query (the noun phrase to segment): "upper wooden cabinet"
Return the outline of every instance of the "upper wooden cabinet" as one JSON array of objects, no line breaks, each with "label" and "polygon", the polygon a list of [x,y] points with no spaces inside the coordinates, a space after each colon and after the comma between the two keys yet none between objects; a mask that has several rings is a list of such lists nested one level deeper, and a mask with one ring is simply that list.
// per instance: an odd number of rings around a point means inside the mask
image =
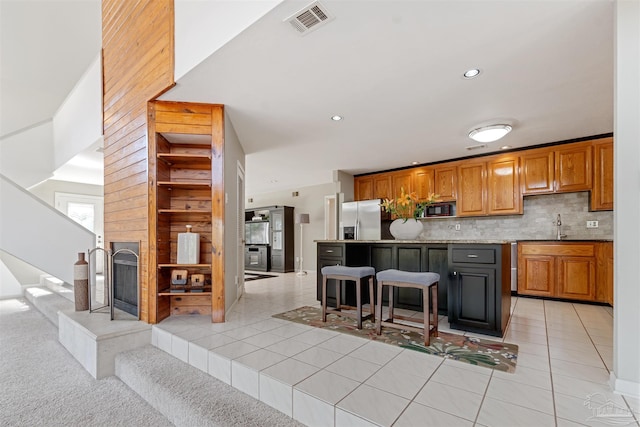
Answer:
[{"label": "upper wooden cabinet", "polygon": [[434,188],[433,193],[439,195],[439,200],[445,202],[452,201],[456,201],[457,197],[457,169],[455,165],[442,165],[434,168]]},{"label": "upper wooden cabinet", "polygon": [[401,171],[392,173],[391,177],[392,183],[392,196],[394,199],[399,198],[403,189],[406,194],[410,193],[414,191],[413,178],[413,173],[411,169]]},{"label": "upper wooden cabinet", "polygon": [[435,186],[434,179],[435,175],[434,168],[426,167],[421,167],[413,170],[413,181],[414,187],[413,191],[415,191],[417,195],[420,200],[424,200],[428,198],[431,193],[435,193]]},{"label": "upper wooden cabinet", "polygon": [[522,200],[519,181],[519,157],[514,155],[503,155],[483,158],[484,161],[469,161],[458,164],[458,184],[459,188],[457,206],[457,216],[465,216],[522,214]]},{"label": "upper wooden cabinet", "polygon": [[457,170],[455,166],[449,165],[429,167],[420,167],[413,170],[413,190],[417,193],[419,200],[426,200],[432,193],[438,195],[438,200],[444,202],[455,201],[457,193]]},{"label": "upper wooden cabinet", "polygon": [[555,192],[568,192],[587,191],[592,189],[592,142],[588,141],[581,143],[569,144],[565,146],[561,146],[555,149]]},{"label": "upper wooden cabinet", "polygon": [[458,188],[457,211],[457,216],[478,216],[486,214],[486,193],[485,189],[486,185],[486,162],[482,161],[467,161],[458,165]]},{"label": "upper wooden cabinet", "polygon": [[593,188],[591,194],[591,210],[613,210],[614,204],[613,186],[614,178],[614,155],[613,138],[605,138],[593,143],[594,160],[593,165],[594,172],[593,179]]},{"label": "upper wooden cabinet", "polygon": [[526,151],[521,154],[522,166],[522,195],[568,192],[589,191],[592,187],[592,141],[587,142],[575,143],[557,147],[542,148]]},{"label": "upper wooden cabinet", "polygon": [[356,177],[354,181],[355,200],[398,198],[402,187],[407,192],[416,192],[420,200],[425,200],[434,192],[442,202],[456,202],[457,216],[471,216],[523,214],[523,196],[528,195],[568,192],[591,191],[591,210],[613,210],[613,137],[532,149],[519,152],[485,156],[465,160]]},{"label": "upper wooden cabinet", "polygon": [[354,198],[356,201],[363,200],[368,200],[373,199],[373,179],[371,176],[355,177],[354,180]]},{"label": "upper wooden cabinet", "polygon": [[512,214],[523,214],[522,199],[520,188],[519,159],[518,155],[505,155],[503,156],[496,156],[487,162],[487,183],[486,187],[487,195],[487,212],[489,215]]},{"label": "upper wooden cabinet", "polygon": [[380,199],[393,198],[392,178],[389,173],[379,173],[381,174],[370,175],[354,178],[354,200],[358,201],[363,200]]},{"label": "upper wooden cabinet", "polygon": [[550,149],[536,149],[521,155],[522,168],[521,173],[522,195],[552,193],[554,190],[554,152]]}]

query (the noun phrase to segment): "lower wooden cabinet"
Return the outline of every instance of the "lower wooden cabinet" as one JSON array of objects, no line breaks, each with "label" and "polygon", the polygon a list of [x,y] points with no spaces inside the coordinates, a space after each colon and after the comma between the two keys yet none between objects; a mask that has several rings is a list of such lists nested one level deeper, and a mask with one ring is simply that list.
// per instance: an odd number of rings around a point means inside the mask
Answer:
[{"label": "lower wooden cabinet", "polygon": [[612,284],[613,276],[607,267],[613,263],[612,248],[612,242],[564,242],[560,241],[532,242],[518,243],[518,294],[586,301],[612,303],[608,293],[612,292]]}]

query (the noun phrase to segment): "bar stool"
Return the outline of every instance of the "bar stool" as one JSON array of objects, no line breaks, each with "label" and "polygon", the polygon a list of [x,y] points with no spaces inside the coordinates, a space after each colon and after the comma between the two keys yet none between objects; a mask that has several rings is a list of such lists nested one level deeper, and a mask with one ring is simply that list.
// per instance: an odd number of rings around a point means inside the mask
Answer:
[{"label": "bar stool", "polygon": [[[350,267],[337,265],[335,266],[324,266],[321,271],[323,277],[322,286],[322,321],[326,322],[327,313],[334,313],[357,319],[357,328],[362,330],[362,321],[370,318],[375,319],[374,288],[373,283],[376,270],[372,267]],[[340,298],[342,281],[351,281],[355,282],[356,288],[356,307],[341,304]],[[363,279],[368,279],[369,288],[370,308],[371,313],[365,316],[362,315],[362,307],[361,288],[364,283]],[[332,279],[336,280],[336,308],[331,308],[327,306],[327,279]],[[356,309],[356,314],[343,312],[343,309]]]},{"label": "bar stool", "polygon": [[[420,332],[424,333],[424,345],[430,346],[430,336],[438,337],[438,315],[437,306],[438,284],[440,275],[432,272],[410,272],[393,269],[389,269],[378,272],[376,276],[378,284],[377,290],[376,321],[376,333],[380,336],[383,326]],[[393,295],[395,287],[402,288],[414,288],[423,290],[423,310],[424,318],[421,319],[398,315],[394,315],[394,308]],[[382,307],[383,287],[389,286],[389,317],[386,321],[382,319]],[[422,328],[401,323],[394,322],[395,319],[424,324]],[[429,293],[431,293],[433,318],[430,322],[429,309]]]}]

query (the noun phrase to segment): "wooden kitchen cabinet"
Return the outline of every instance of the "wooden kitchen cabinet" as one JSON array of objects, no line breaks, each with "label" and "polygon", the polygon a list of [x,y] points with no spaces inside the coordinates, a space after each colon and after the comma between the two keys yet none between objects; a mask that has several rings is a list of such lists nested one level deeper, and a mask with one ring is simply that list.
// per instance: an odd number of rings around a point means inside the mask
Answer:
[{"label": "wooden kitchen cabinet", "polygon": [[432,194],[438,195],[438,201],[445,202],[456,201],[457,193],[457,167],[448,164],[444,164],[433,167],[421,167],[414,170],[413,177],[413,190],[417,193],[419,200],[426,200]]},{"label": "wooden kitchen cabinet", "polygon": [[472,216],[518,214],[522,214],[522,197],[520,192],[519,175],[519,157],[512,155],[502,155],[483,158],[483,161],[465,162],[458,165],[458,182],[459,188],[457,204],[457,216]]},{"label": "wooden kitchen cabinet", "polygon": [[435,186],[434,179],[435,173],[433,168],[427,167],[422,167],[414,170],[413,175],[413,187],[420,201],[421,200],[426,200],[430,194],[435,192]]},{"label": "wooden kitchen cabinet", "polygon": [[362,200],[381,199],[392,198],[393,196],[392,177],[390,173],[379,173],[381,174],[368,175],[354,178],[354,200],[358,201]]},{"label": "wooden kitchen cabinet", "polygon": [[403,188],[406,195],[414,191],[413,180],[413,173],[411,169],[392,173],[391,177],[392,187],[392,196],[395,200],[400,196]]},{"label": "wooden kitchen cabinet", "polygon": [[522,195],[585,191],[592,190],[592,141],[567,144],[560,146],[534,149],[526,151],[521,154],[522,168]]},{"label": "wooden kitchen cabinet", "polygon": [[613,138],[606,138],[594,142],[593,147],[594,156],[593,167],[593,187],[590,199],[591,211],[608,210],[613,210],[614,204],[613,184],[614,180],[614,155]]},{"label": "wooden kitchen cabinet", "polygon": [[518,260],[518,294],[550,297],[554,296],[556,285],[556,276],[555,257],[546,255],[519,255]]},{"label": "wooden kitchen cabinet", "polygon": [[519,157],[511,155],[493,157],[487,164],[487,181],[486,185],[487,197],[487,214],[492,215],[519,214],[523,214],[523,206],[519,178]]},{"label": "wooden kitchen cabinet", "polygon": [[596,264],[595,253],[591,256],[581,256],[579,257],[559,256],[557,265],[558,275],[557,290],[556,295],[561,298],[591,301],[595,299],[595,268]]},{"label": "wooden kitchen cabinet", "polygon": [[553,193],[554,189],[554,162],[555,155],[552,149],[537,149],[528,151],[521,155],[522,168],[521,171],[522,195]]},{"label": "wooden kitchen cabinet", "polygon": [[457,197],[457,167],[454,165],[443,164],[434,168],[434,188],[433,192],[439,196],[439,200],[443,202],[456,201]]},{"label": "wooden kitchen cabinet", "polygon": [[518,294],[588,301],[608,302],[608,292],[609,262],[613,263],[613,257],[609,258],[607,249],[611,242],[572,242],[550,241],[539,242],[534,241],[518,243]]},{"label": "wooden kitchen cabinet", "polygon": [[486,194],[485,187],[487,166],[485,161],[468,161],[458,165],[458,186],[457,211],[457,216],[478,216],[485,215],[487,211],[486,206]]},{"label": "wooden kitchen cabinet", "polygon": [[373,190],[372,199],[389,199],[393,197],[392,182],[391,176],[388,172],[383,174],[375,175],[373,177]]},{"label": "wooden kitchen cabinet", "polygon": [[613,242],[599,242],[596,248],[596,290],[596,301],[605,302],[613,306],[614,262]]},{"label": "wooden kitchen cabinet", "polygon": [[587,191],[592,189],[592,142],[588,141],[581,143],[569,144],[555,148],[555,192],[568,192]]},{"label": "wooden kitchen cabinet", "polygon": [[373,188],[374,190],[373,178],[370,176],[365,176],[361,177],[354,177],[354,200],[356,201],[373,199]]}]

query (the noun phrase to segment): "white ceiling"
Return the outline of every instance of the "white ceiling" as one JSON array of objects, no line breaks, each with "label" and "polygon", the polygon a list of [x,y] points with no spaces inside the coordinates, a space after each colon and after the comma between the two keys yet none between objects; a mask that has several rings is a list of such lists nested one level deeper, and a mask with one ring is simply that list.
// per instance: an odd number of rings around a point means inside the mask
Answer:
[{"label": "white ceiling", "polygon": [[[368,1],[320,0],[336,19],[302,37],[283,20],[311,2],[286,0],[182,78],[162,99],[224,104],[246,153],[246,196],[331,182],[333,170],[360,173],[408,166],[414,161],[425,163],[496,151],[504,144],[520,147],[613,132],[613,0],[456,1],[408,1],[392,0]],[[485,149],[470,152],[464,148],[475,143],[466,136],[473,127],[504,121],[515,126],[509,136]],[[483,71],[475,80],[465,80],[461,76],[466,69],[478,67]],[[3,111],[20,93],[5,98],[4,70],[6,61],[3,53]],[[57,71],[69,67],[69,74],[80,77],[68,61],[56,61]],[[39,90],[36,99],[52,97],[48,90]],[[340,123],[329,120],[336,113],[345,117]],[[49,26],[52,39],[57,31]],[[7,124],[2,116],[3,135]],[[25,81],[36,77],[24,74]]]}]

